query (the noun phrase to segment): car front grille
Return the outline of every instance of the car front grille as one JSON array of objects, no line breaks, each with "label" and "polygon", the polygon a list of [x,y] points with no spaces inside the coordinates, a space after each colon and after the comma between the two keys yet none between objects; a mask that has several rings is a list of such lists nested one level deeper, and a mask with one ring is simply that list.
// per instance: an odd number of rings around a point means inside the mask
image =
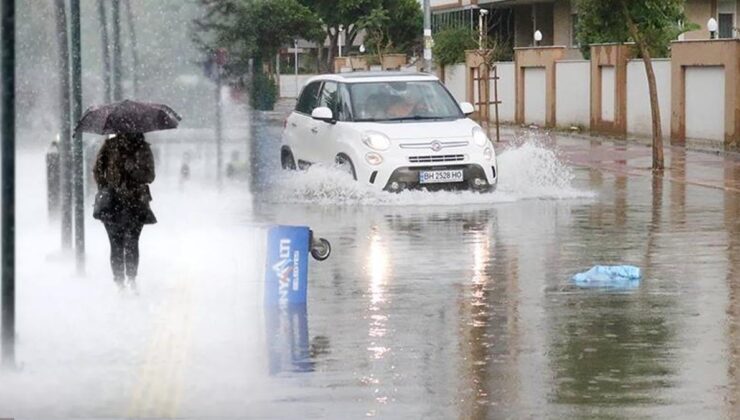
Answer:
[{"label": "car front grille", "polygon": [[408,160],[412,163],[426,163],[449,162],[456,162],[465,160],[465,155],[461,154],[455,154],[451,155],[437,155],[415,156],[410,156]]}]

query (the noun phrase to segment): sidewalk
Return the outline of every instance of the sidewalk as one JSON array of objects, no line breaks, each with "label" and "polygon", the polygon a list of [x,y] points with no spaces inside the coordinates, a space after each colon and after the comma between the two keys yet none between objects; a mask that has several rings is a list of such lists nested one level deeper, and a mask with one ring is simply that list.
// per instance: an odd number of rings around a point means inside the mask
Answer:
[{"label": "sidewalk", "polygon": [[[502,129],[502,144],[521,141],[528,136],[539,139],[559,150],[564,158],[572,165],[633,176],[652,176],[652,150],[650,145],[641,142],[627,141],[595,136],[591,137],[538,130],[515,129],[508,127]],[[664,150],[664,169],[662,176],[668,181],[740,193],[740,155],[733,152],[716,152],[692,150],[682,146],[665,145]]]}]

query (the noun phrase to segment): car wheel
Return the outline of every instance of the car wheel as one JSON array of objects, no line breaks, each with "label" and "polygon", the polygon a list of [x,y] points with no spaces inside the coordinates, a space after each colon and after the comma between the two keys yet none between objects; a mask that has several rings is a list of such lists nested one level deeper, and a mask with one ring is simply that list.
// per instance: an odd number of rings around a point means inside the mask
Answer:
[{"label": "car wheel", "polygon": [[283,170],[292,170],[290,171],[296,170],[296,164],[293,156],[290,150],[284,148],[281,153],[281,165]]},{"label": "car wheel", "polygon": [[350,175],[354,180],[358,180],[357,179],[355,168],[350,158],[343,154],[339,154],[335,159],[336,167]]}]

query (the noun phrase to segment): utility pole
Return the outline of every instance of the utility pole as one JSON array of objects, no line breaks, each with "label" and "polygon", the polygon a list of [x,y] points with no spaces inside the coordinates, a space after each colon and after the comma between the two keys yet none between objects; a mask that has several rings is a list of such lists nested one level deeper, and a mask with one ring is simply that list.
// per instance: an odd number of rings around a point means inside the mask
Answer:
[{"label": "utility pole", "polygon": [[227,51],[222,48],[216,49],[214,60],[216,67],[216,126],[216,130],[217,175],[217,181],[219,188],[222,184],[222,168],[223,164],[222,147],[222,97],[221,93],[222,89],[222,81],[223,67],[226,63],[227,59]]},{"label": "utility pole", "polygon": [[120,0],[112,0],[113,53],[113,101],[120,101],[123,99],[122,84],[122,60],[121,37]]},{"label": "utility pole", "polygon": [[[84,274],[85,256],[84,196],[83,156],[82,131],[76,131],[72,142],[73,168],[75,244],[77,270],[79,274]],[[70,26],[72,73],[72,97],[73,101],[72,120],[75,125],[81,119],[82,110],[81,50],[80,5],[80,0],[70,0]]]},{"label": "utility pole", "polygon": [[61,244],[64,251],[72,248],[72,182],[71,127],[70,80],[69,46],[67,21],[65,0],[55,0],[57,36],[59,55],[59,68],[60,140],[61,216]]},{"label": "utility pole", "polygon": [[298,43],[298,39],[294,39],[294,66],[295,82],[295,86],[296,98],[297,98],[299,93],[298,91],[299,83],[298,85],[299,66]]},{"label": "utility pole", "polygon": [[108,35],[107,15],[105,5],[105,0],[99,0],[97,1],[101,35],[103,66],[104,91],[104,100],[106,103],[110,103],[112,98],[111,77],[110,48],[110,43]]},{"label": "utility pole", "polygon": [[431,18],[431,9],[430,0],[423,0],[424,16],[424,49],[423,53],[424,63],[424,71],[428,73],[432,73],[432,41]]},{"label": "utility pole", "polygon": [[130,37],[133,66],[132,71],[133,93],[135,99],[138,95],[138,87],[139,83],[138,76],[139,61],[137,41],[135,28],[134,17],[130,0],[124,0],[126,9],[128,26]]},{"label": "utility pole", "polygon": [[15,364],[15,208],[15,0],[3,0],[1,5],[0,18],[2,22],[2,54],[1,58],[2,76],[2,92],[1,129],[2,145],[0,149],[2,156],[0,171],[2,178],[2,213],[0,217],[2,225],[1,231],[2,259],[2,343],[0,352],[2,353],[2,365],[7,368],[13,368]]}]

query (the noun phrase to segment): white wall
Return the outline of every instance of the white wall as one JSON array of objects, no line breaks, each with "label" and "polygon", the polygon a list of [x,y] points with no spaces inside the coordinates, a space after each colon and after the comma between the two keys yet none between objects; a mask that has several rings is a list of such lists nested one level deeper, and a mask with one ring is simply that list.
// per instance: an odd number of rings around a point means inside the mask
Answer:
[{"label": "white wall", "polygon": [[564,126],[579,125],[585,127],[589,127],[590,121],[590,61],[562,61],[556,63],[556,123],[560,126]]},{"label": "white wall", "polygon": [[[515,119],[515,110],[516,106],[515,101],[515,67],[513,62],[501,62],[497,64],[497,70],[499,78],[498,83],[498,98],[501,103],[499,106],[499,119],[503,122],[513,122]],[[492,119],[495,118],[493,108],[491,112]],[[490,90],[492,96],[493,94],[493,81]]]},{"label": "white wall", "polygon": [[[652,117],[647,79],[643,60],[632,60],[627,64],[627,133],[642,136],[652,136]],[[663,134],[666,139],[670,137],[671,114],[671,64],[669,59],[655,59],[652,64],[655,72],[661,118],[661,123]]]},{"label": "white wall", "polygon": [[546,75],[545,68],[524,68],[524,119],[526,123],[532,123],[544,126],[546,121]]},{"label": "white wall", "polygon": [[606,122],[614,122],[615,118],[615,70],[615,66],[601,66],[601,119]]},{"label": "white wall", "polygon": [[705,67],[687,67],[685,73],[686,105],[686,137],[692,139],[715,140],[724,141],[725,105],[725,72],[723,66],[707,66]]},{"label": "white wall", "polygon": [[462,102],[467,101],[466,92],[466,64],[457,64],[455,65],[447,66],[445,69],[445,80],[444,82],[447,88],[452,94],[458,102]]},{"label": "white wall", "polygon": [[296,89],[296,75],[280,75],[280,88],[279,97],[284,98],[297,98],[298,94],[301,90],[307,80],[316,75],[297,75],[297,92]]}]

